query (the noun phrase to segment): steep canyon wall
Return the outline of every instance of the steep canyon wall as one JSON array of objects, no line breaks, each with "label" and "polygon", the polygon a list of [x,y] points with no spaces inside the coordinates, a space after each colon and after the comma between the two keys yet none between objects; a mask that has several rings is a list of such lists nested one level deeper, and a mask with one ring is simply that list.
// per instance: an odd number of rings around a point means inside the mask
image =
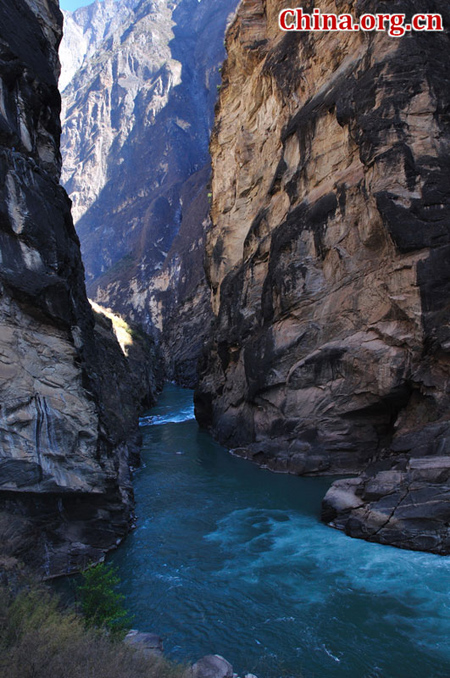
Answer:
[{"label": "steep canyon wall", "polygon": [[[355,536],[411,548],[450,553],[449,295],[450,278],[449,97],[449,33],[411,33],[398,40],[380,32],[283,33],[278,27],[278,12],[287,4],[271,0],[243,0],[227,35],[227,55],[212,141],[212,226],[207,239],[207,273],[216,318],[212,338],[204,353],[196,403],[197,418],[229,448],[273,470],[301,474],[364,474],[334,484],[324,501],[324,519]],[[393,12],[392,3],[372,0],[319,0],[314,6],[333,13]],[[395,12],[441,12],[446,27],[450,26],[449,8],[432,0],[395,2]]]},{"label": "steep canyon wall", "polygon": [[68,196],[60,185],[60,97],[57,86],[59,67],[57,50],[61,37],[62,17],[56,0],[0,0],[0,437],[0,554],[22,559],[48,576],[70,572],[96,560],[126,534],[132,517],[132,493],[129,465],[137,451],[137,415],[142,402],[151,402],[156,386],[149,353],[154,349],[140,340],[129,346],[129,357],[139,360],[141,372],[148,376],[139,383],[130,375],[130,364],[117,343],[109,319],[94,316],[87,299],[78,238],[73,227]]}]

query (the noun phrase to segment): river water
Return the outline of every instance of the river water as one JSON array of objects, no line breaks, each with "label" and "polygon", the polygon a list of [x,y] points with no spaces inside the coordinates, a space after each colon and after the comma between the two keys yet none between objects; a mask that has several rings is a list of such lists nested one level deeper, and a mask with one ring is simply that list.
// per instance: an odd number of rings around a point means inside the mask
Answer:
[{"label": "river water", "polygon": [[157,404],[141,421],[143,435],[142,466],[135,474],[137,527],[112,557],[119,570],[124,594],[136,628],[154,631],[163,636],[166,653],[179,661],[191,661],[211,652],[225,656],[239,673],[253,672],[260,678],[338,678],[442,678],[450,676],[450,559],[353,540],[319,522],[320,504],[331,479],[308,479],[271,473],[230,455],[197,426],[193,413],[192,392],[167,384]]}]

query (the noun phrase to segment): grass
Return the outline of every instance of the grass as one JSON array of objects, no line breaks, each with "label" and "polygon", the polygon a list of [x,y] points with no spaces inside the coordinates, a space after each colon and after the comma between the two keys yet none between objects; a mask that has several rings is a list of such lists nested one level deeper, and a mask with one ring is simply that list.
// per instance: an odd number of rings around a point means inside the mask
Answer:
[{"label": "grass", "polygon": [[103,632],[87,628],[82,617],[71,609],[61,609],[59,599],[39,584],[25,586],[16,596],[5,586],[0,586],[0,676],[11,678],[84,678],[182,678],[185,669],[158,657],[148,657],[119,641],[111,638]]}]

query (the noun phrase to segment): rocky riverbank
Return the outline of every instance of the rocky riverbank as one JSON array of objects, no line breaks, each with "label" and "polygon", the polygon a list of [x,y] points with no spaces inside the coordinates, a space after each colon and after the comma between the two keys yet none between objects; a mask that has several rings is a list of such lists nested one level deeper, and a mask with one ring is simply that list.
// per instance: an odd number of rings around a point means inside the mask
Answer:
[{"label": "rocky riverbank", "polygon": [[[183,678],[241,678],[233,670],[233,666],[223,657],[217,654],[210,654],[201,658],[186,670]],[[124,639],[124,642],[146,656],[163,656],[163,641],[161,637],[153,633],[140,632],[136,630],[131,630]],[[253,674],[247,673],[242,678],[258,678]]]}]

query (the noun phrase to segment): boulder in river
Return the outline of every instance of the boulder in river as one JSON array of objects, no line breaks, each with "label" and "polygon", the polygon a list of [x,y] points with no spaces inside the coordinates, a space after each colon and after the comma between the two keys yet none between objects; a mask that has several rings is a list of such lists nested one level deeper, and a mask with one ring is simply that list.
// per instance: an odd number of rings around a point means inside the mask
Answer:
[{"label": "boulder in river", "polygon": [[141,651],[146,655],[158,656],[162,656],[163,652],[163,642],[160,636],[154,633],[144,632],[140,632],[137,630],[131,629],[124,639],[125,643]]},{"label": "boulder in river", "polygon": [[214,655],[207,655],[198,660],[192,667],[189,678],[215,678],[233,678],[233,666],[225,659],[221,656],[216,654]]}]

